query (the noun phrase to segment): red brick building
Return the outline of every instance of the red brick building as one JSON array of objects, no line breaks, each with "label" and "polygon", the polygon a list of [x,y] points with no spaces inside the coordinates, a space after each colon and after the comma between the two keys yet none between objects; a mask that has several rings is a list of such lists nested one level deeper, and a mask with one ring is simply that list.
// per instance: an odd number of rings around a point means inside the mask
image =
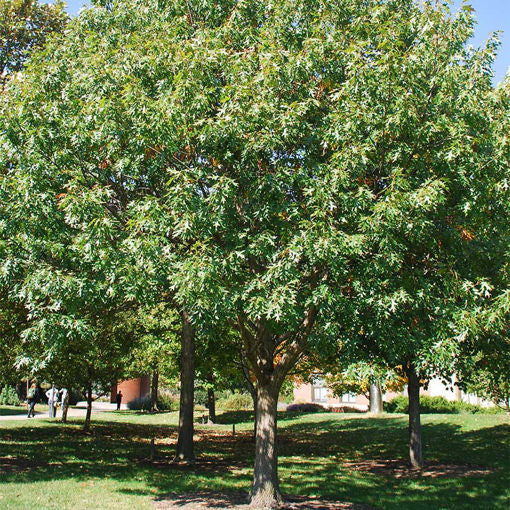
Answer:
[{"label": "red brick building", "polygon": [[[345,394],[340,397],[334,396],[331,390],[327,387],[325,379],[320,376],[316,376],[312,382],[294,386],[293,396],[295,403],[317,403],[329,408],[349,406],[357,409],[364,410],[368,409],[369,403],[367,396],[363,395]],[[466,402],[479,404],[484,406],[491,405],[491,403],[478,398],[474,395],[466,394],[453,385],[454,378],[451,385],[447,387],[439,378],[434,378],[428,384],[426,388],[420,388],[420,394],[426,396],[441,396],[451,401],[456,400],[462,400]],[[407,395],[407,389],[399,393],[391,392],[383,392],[383,401],[388,402],[399,395]]]},{"label": "red brick building", "polygon": [[365,395],[357,395],[346,393],[340,397],[336,397],[327,386],[324,377],[318,376],[314,378],[312,383],[305,383],[300,385],[296,385],[293,392],[294,402],[299,403],[316,403],[324,406],[330,408],[347,406],[364,410],[368,408],[369,401]]},{"label": "red brick building", "polygon": [[150,375],[124,381],[118,383],[112,387],[111,396],[111,401],[113,404],[116,400],[117,391],[122,391],[122,403],[127,404],[137,398],[143,398],[150,395]]}]

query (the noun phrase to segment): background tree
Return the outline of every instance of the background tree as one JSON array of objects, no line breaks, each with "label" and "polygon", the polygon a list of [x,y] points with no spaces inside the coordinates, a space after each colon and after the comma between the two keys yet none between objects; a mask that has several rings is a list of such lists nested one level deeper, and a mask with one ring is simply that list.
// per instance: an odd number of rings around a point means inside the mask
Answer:
[{"label": "background tree", "polygon": [[27,312],[25,308],[11,299],[4,293],[0,298],[0,362],[2,369],[0,376],[0,386],[8,385],[13,386],[18,386],[22,378],[26,378],[28,374],[17,367],[16,364],[17,357],[22,345],[21,333],[26,326],[27,320]]},{"label": "background tree", "polygon": [[174,380],[178,378],[179,356],[180,351],[179,344],[179,318],[176,311],[168,307],[166,303],[160,303],[154,306],[141,306],[136,312],[136,340],[130,354],[131,360],[128,373],[135,377],[145,374],[151,374],[151,412],[158,411],[158,396],[160,377],[166,380]]},{"label": "background tree", "polygon": [[509,412],[510,410],[510,376],[509,378],[510,363],[506,354],[508,351],[508,339],[502,345],[503,349],[496,354],[488,355],[479,354],[471,357],[466,357],[462,365],[463,370],[459,374],[462,386],[465,391],[469,393],[474,393],[479,397],[491,402],[498,406],[503,407]]},{"label": "background tree", "polygon": [[[461,354],[458,359],[457,366],[458,375],[464,389],[477,394],[499,405],[505,405],[508,411],[508,399],[510,384],[510,374],[508,353],[510,348],[509,321],[510,315],[510,193],[508,168],[497,173],[492,184],[487,190],[486,206],[481,210],[482,220],[476,227],[484,233],[487,258],[484,262],[486,268],[483,283],[475,294],[475,299],[471,308],[462,311],[457,318],[458,328],[463,338]],[[507,76],[495,91],[494,135],[497,141],[494,159],[501,162],[503,170],[510,160],[510,141],[508,137],[510,100],[510,76]],[[482,221],[485,216],[490,221]]]},{"label": "background tree", "polygon": [[112,387],[125,374],[132,346],[135,340],[132,316],[128,313],[103,310],[99,320],[95,317],[82,317],[71,324],[72,319],[62,314],[44,314],[23,332],[23,345],[17,355],[17,364],[25,369],[32,377],[54,383],[58,389],[64,387],[79,391],[87,401],[87,409],[84,425],[85,431],[90,428],[93,399],[97,396],[108,395]]},{"label": "background tree", "polygon": [[383,366],[379,366],[374,363],[360,362],[343,366],[338,362],[334,366],[328,367],[326,377],[327,385],[335,396],[340,397],[345,393],[362,394],[366,396],[369,400],[369,412],[377,414],[383,412],[383,397],[382,393],[388,391],[402,391],[405,384],[405,380],[399,377],[396,372]]},{"label": "background tree", "polygon": [[[358,302],[356,320],[343,337],[354,342],[354,348],[369,352],[391,368],[402,367],[402,375],[407,378],[410,404],[409,411],[410,457],[413,467],[423,466],[419,403],[420,385],[434,375],[451,376],[461,352],[464,337],[455,321],[460,312],[471,308],[479,296],[487,296],[487,280],[502,262],[490,255],[491,247],[500,246],[502,231],[487,227],[496,211],[491,205],[491,190],[508,171],[505,160],[498,159],[498,138],[494,135],[498,108],[491,82],[491,67],[497,42],[491,39],[485,48],[475,51],[465,48],[473,27],[470,7],[465,7],[452,18],[446,6],[426,1],[421,12],[415,4],[403,2],[397,17],[387,11],[392,2],[379,10],[379,21],[392,19],[392,40],[380,26],[363,27],[365,43],[354,49],[357,72],[341,91],[344,103],[354,113],[348,126],[352,142],[343,155],[346,162],[359,168],[360,193],[373,204],[361,227],[371,245],[371,256],[353,265],[353,283],[345,290]],[[414,29],[421,26],[420,37]]]},{"label": "background tree", "polygon": [[[46,39],[53,34],[62,32],[67,24],[68,18],[65,12],[63,2],[59,1],[52,5],[46,4],[40,4],[35,0],[0,0],[0,90],[3,90],[7,81],[12,74],[20,71],[33,50],[39,49],[43,46]],[[20,351],[21,333],[28,323],[27,313],[22,304],[12,296],[9,287],[4,283],[1,287],[0,310],[0,334],[2,338],[0,349],[1,362],[3,367],[1,383],[16,385],[21,398],[24,393],[19,384],[21,377],[26,375],[16,368],[16,357]],[[5,247],[0,239],[0,251]]]},{"label": "background tree", "polygon": [[[8,145],[1,164],[5,172],[2,183],[2,214],[7,220],[3,230],[9,249],[5,257],[9,264],[25,265],[41,278],[41,288],[57,290],[59,278],[73,276],[82,312],[86,316],[86,304],[102,301],[156,304],[162,301],[171,302],[173,292],[168,276],[178,259],[174,236],[166,232],[147,239],[138,213],[146,208],[145,202],[164,193],[168,178],[165,165],[154,148],[154,139],[167,130],[160,118],[162,104],[150,100],[155,82],[164,73],[173,73],[167,66],[169,39],[162,48],[153,30],[157,25],[165,32],[170,23],[160,9],[146,10],[142,3],[132,4],[120,2],[116,8],[125,11],[134,24],[110,23],[115,16],[111,6],[88,9],[70,27],[65,39],[53,43],[37,56],[24,74],[28,87],[21,86],[21,80],[10,80],[8,104],[4,105],[6,132],[2,134]],[[180,303],[182,350],[181,416],[177,458],[193,458],[193,357],[194,329],[184,306]],[[148,81],[140,80],[129,69],[140,64],[140,50],[155,60],[142,73],[149,72]],[[29,97],[41,107],[42,116],[32,117],[33,110],[15,113],[12,109],[14,103],[25,104]],[[125,82],[107,79],[118,72],[132,81],[133,88],[125,88]],[[103,86],[96,89],[88,79],[93,76],[104,76]],[[55,310],[61,310],[66,295],[51,298]],[[32,130],[39,133],[30,145],[19,151]],[[18,292],[24,292],[29,284],[23,275],[18,280]],[[23,208],[29,202],[37,213],[27,217]],[[85,101],[78,100],[84,87],[91,93]],[[155,116],[150,121],[145,108],[149,104]],[[153,122],[159,123],[158,131],[146,128]],[[141,40],[154,47],[142,50]],[[103,66],[107,60],[114,66],[111,70]],[[12,282],[14,270],[4,277]],[[180,10],[183,17],[187,8],[183,3]],[[86,293],[79,292],[80,285],[88,288]],[[133,104],[141,108],[135,114],[132,110]],[[53,139],[54,145],[47,146],[48,139]],[[115,29],[119,37],[110,37]],[[94,110],[92,117],[84,112]],[[7,204],[17,203],[11,210]],[[154,76],[151,69],[159,69]]]}]

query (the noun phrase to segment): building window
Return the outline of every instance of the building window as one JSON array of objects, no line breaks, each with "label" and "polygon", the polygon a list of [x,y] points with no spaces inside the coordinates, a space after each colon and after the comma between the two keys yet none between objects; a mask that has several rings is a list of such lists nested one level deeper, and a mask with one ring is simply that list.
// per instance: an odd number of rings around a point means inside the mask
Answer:
[{"label": "building window", "polygon": [[327,401],[327,390],[324,378],[318,377],[314,377],[312,381],[312,398],[313,402],[317,402],[324,403]]},{"label": "building window", "polygon": [[356,395],[352,393],[345,393],[347,394],[343,394],[341,398],[342,403],[355,403],[356,401]]}]

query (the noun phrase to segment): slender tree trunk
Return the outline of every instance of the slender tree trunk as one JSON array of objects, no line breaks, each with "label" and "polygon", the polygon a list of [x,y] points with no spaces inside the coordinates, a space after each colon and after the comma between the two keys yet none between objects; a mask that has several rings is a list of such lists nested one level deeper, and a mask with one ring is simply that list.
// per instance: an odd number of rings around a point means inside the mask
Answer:
[{"label": "slender tree trunk", "polygon": [[251,495],[251,508],[272,508],[278,506],[282,499],[280,494],[277,467],[277,406],[279,387],[273,382],[267,385],[257,384],[257,393],[256,432],[256,447],[253,484]]},{"label": "slender tree trunk", "polygon": [[375,414],[379,414],[383,412],[383,406],[381,386],[379,381],[376,380],[371,382],[369,390],[369,412]]},{"label": "slender tree trunk", "polygon": [[62,423],[67,423],[67,417],[69,405],[69,395],[67,395],[62,404]]},{"label": "slender tree trunk", "polygon": [[423,464],[422,438],[420,416],[420,399],[419,395],[420,387],[420,381],[415,369],[412,365],[407,371],[408,381],[409,411],[409,443],[410,461],[413,468],[422,469]]},{"label": "slender tree trunk", "polygon": [[92,387],[90,384],[87,389],[87,407],[85,421],[84,426],[84,430],[87,431],[90,429],[91,416],[92,410]]},{"label": "slender tree trunk", "polygon": [[179,428],[176,454],[174,460],[176,462],[194,462],[194,448],[193,441],[194,427],[193,423],[194,401],[194,373],[195,369],[194,364],[194,329],[186,312],[182,312],[181,358],[180,395]]},{"label": "slender tree trunk", "polygon": [[158,371],[154,370],[152,374],[151,383],[151,412],[157,412],[158,410],[157,402],[158,400],[159,375]]},{"label": "slender tree trunk", "polygon": [[216,421],[215,398],[214,388],[208,388],[208,422],[214,424]]},{"label": "slender tree trunk", "polygon": [[509,413],[510,413],[510,396],[507,394],[506,393],[505,402],[506,412]]}]

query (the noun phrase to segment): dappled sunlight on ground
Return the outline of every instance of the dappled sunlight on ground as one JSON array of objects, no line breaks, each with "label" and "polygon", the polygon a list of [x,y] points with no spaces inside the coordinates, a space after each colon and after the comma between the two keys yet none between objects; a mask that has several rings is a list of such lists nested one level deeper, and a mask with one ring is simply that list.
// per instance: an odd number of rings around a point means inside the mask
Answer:
[{"label": "dappled sunlight on ground", "polygon": [[[49,492],[58,508],[82,507],[81,500],[87,500],[87,508],[151,508],[156,498],[161,508],[171,508],[167,495],[172,495],[176,508],[191,508],[182,505],[190,498],[201,498],[205,491],[215,491],[215,498],[245,496],[251,484],[254,450],[252,422],[244,421],[250,413],[224,413],[218,426],[198,425],[195,436],[197,462],[191,465],[172,464],[176,436],[176,413],[149,414],[122,412],[96,416],[89,434],[83,433],[80,420],[74,419],[67,425],[48,420],[1,423],[0,428],[0,508],[30,507],[34,499],[44,501]],[[424,440],[427,465],[423,473],[411,472],[407,466],[407,421],[405,416],[385,416],[374,418],[357,415],[300,415],[279,413],[279,470],[282,494],[305,499],[295,502],[295,508],[318,508],[302,501],[329,502],[327,508],[335,508],[331,502],[340,502],[338,508],[354,508],[351,503],[389,509],[397,507],[419,509],[445,508],[470,509],[474,507],[506,509],[509,495],[507,479],[510,464],[509,421],[507,416],[429,415],[423,417]],[[155,458],[151,460],[151,439],[155,442]],[[238,425],[234,436],[231,425],[234,419]]]}]

